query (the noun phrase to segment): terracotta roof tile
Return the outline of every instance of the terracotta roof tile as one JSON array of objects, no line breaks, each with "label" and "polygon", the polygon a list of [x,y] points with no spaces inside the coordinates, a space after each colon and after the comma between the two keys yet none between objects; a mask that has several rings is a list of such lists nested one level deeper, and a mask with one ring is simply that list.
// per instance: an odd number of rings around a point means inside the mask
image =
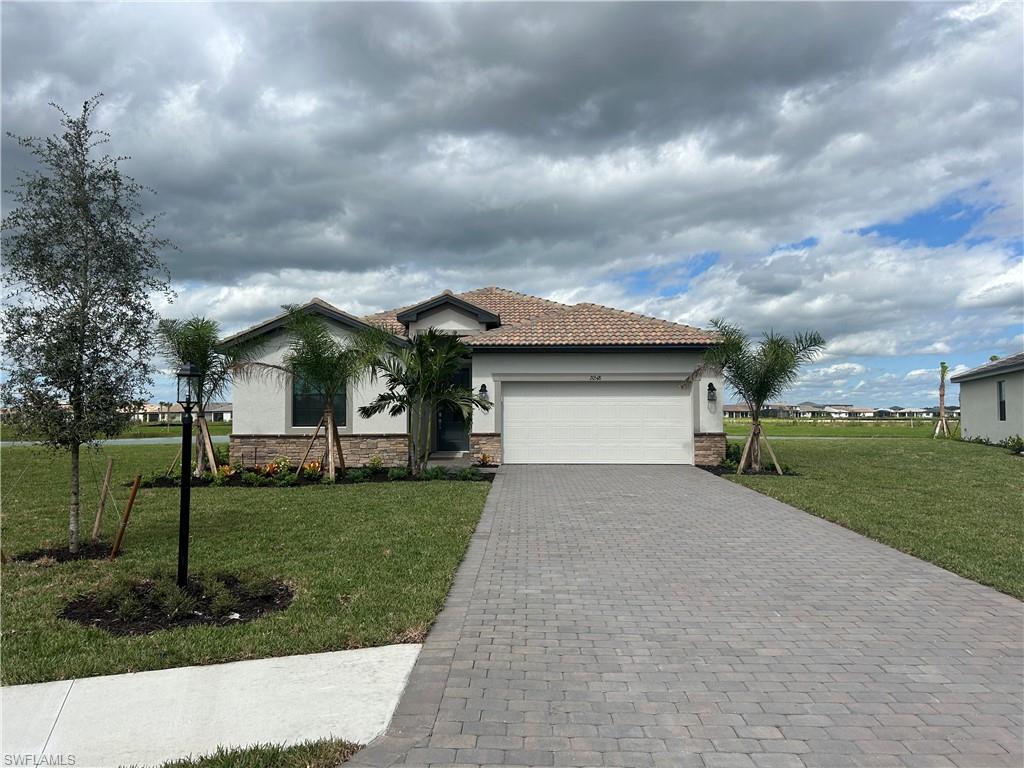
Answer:
[{"label": "terracotta roof tile", "polygon": [[639,345],[650,346],[705,345],[715,343],[718,337],[715,333],[685,325],[590,303],[583,303],[548,311],[525,322],[503,326],[463,339],[473,347],[504,346],[626,346]]},{"label": "terracotta roof tile", "polygon": [[[494,286],[490,286],[452,295],[481,308],[498,315],[502,326],[522,322],[552,309],[565,308],[564,304]],[[363,318],[366,322],[383,327],[392,333],[405,334],[405,328],[397,319],[398,315],[422,302],[412,304],[369,315]]]}]

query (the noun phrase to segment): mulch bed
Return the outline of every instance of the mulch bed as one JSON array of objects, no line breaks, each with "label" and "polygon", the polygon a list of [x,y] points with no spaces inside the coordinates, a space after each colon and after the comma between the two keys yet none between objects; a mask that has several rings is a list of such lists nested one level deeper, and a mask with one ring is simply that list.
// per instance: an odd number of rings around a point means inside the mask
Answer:
[{"label": "mulch bed", "polygon": [[[217,486],[222,487],[296,487],[323,484],[320,476],[309,478],[302,476],[297,477],[294,482],[288,485],[280,485],[271,481],[280,475],[263,475],[272,482],[257,485],[244,482],[240,473],[223,479]],[[357,480],[339,476],[335,479],[335,484],[389,483],[402,482],[420,482],[419,478],[408,476],[396,479],[389,478],[387,467]],[[139,487],[146,488],[175,488],[180,486],[178,475],[159,475],[145,478]],[[494,482],[494,471],[495,465],[473,467],[480,470],[480,477],[473,480],[463,480],[452,475],[449,480],[460,482]],[[191,478],[191,487],[208,487],[216,485],[209,477]],[[131,486],[132,482],[125,482],[125,487]],[[244,471],[253,472],[253,468],[249,467]],[[293,469],[289,474],[295,474]]]},{"label": "mulch bed", "polygon": [[111,545],[103,542],[88,542],[80,544],[78,551],[74,553],[70,552],[66,547],[60,547],[42,548],[28,552],[17,554],[10,559],[15,562],[26,562],[44,564],[71,562],[81,560],[94,560],[105,559],[110,555]]},{"label": "mulch bed", "polygon": [[[735,467],[726,467],[718,465],[709,466],[707,465],[699,465],[698,468],[718,476],[729,475],[736,475]],[[759,472],[753,472],[748,469],[742,475],[779,476],[773,465],[770,469],[763,469]],[[798,476],[798,473],[784,468],[783,472],[783,476]]]},{"label": "mulch bed", "polygon": [[203,625],[228,625],[246,623],[287,608],[293,600],[293,589],[283,581],[275,580],[255,593],[235,577],[225,575],[217,578],[231,593],[233,600],[230,612],[217,614],[210,610],[210,596],[206,587],[200,580],[192,578],[185,589],[189,597],[195,601],[195,609],[187,611],[176,612],[170,615],[152,598],[157,584],[153,580],[145,579],[133,584],[126,598],[136,600],[143,606],[127,619],[119,615],[118,609],[96,595],[78,595],[59,613],[60,617],[88,627],[101,629],[116,636],[142,635],[173,628]]}]

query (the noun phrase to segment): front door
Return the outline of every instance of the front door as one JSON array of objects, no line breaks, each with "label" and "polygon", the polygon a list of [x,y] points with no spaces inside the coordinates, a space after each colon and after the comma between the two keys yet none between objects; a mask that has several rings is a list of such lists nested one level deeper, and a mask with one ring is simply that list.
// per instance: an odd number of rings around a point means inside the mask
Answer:
[{"label": "front door", "polygon": [[[436,451],[469,451],[469,436],[464,419],[461,412],[442,407],[437,412],[436,432],[437,436],[436,445]],[[468,388],[471,386],[471,371],[468,367],[461,370],[454,378],[454,384]]]}]

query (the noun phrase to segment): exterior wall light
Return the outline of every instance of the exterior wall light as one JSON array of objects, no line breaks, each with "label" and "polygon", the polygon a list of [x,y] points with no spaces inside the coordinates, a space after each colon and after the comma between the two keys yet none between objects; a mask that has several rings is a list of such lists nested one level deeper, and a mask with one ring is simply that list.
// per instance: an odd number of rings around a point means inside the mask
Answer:
[{"label": "exterior wall light", "polygon": [[707,398],[708,402],[716,402],[717,398],[717,391],[715,385],[712,383],[708,383],[707,388]]},{"label": "exterior wall light", "polygon": [[481,384],[479,391],[479,396],[482,401],[489,402],[489,395],[488,390],[486,384]]}]

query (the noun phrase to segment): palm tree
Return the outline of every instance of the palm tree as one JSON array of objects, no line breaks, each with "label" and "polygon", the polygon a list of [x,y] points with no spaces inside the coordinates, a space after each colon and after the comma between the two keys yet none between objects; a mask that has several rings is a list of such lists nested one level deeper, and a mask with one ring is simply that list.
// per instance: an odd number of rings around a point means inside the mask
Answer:
[{"label": "palm tree", "polygon": [[254,339],[225,348],[220,345],[220,327],[216,320],[195,316],[187,319],[162,319],[157,325],[157,336],[160,349],[167,362],[176,368],[180,368],[191,362],[199,372],[199,398],[195,423],[196,427],[196,461],[195,476],[202,476],[207,460],[211,470],[216,470],[216,461],[205,416],[205,409],[213,399],[225,393],[231,381],[233,372],[238,366],[250,360],[259,350],[263,343],[262,339]]},{"label": "palm tree", "polygon": [[[748,460],[753,473],[761,472],[761,442],[762,432],[760,417],[764,404],[778,397],[795,383],[801,365],[813,361],[826,344],[824,338],[817,332],[797,333],[792,339],[771,331],[765,332],[761,341],[755,346],[739,327],[717,318],[711,322],[722,340],[705,354],[705,364],[721,370],[726,383],[744,400],[750,410],[752,423],[751,432],[744,447],[737,474],[743,473]],[[781,475],[781,468],[769,446],[777,470]]]},{"label": "palm tree", "polygon": [[290,344],[279,365],[255,360],[239,367],[246,372],[270,372],[293,382],[301,382],[307,391],[323,399],[323,412],[300,463],[304,464],[323,427],[326,437],[326,465],[328,476],[333,482],[339,470],[343,476],[346,470],[334,410],[335,398],[346,390],[349,383],[355,383],[372,373],[374,364],[382,351],[394,337],[383,329],[371,327],[354,334],[346,342],[337,338],[322,319],[294,306],[285,306],[288,313],[284,328],[290,337]]},{"label": "palm tree", "polygon": [[471,423],[474,407],[488,412],[491,402],[476,395],[471,388],[453,383],[458,372],[470,361],[470,348],[455,335],[431,328],[402,345],[392,343],[384,354],[375,361],[373,375],[384,380],[386,388],[373,402],[359,408],[360,415],[367,418],[386,411],[392,416],[409,415],[411,432],[410,451],[410,469],[418,476],[426,467],[433,439],[432,426],[438,409],[446,408],[461,413],[468,428]]}]

